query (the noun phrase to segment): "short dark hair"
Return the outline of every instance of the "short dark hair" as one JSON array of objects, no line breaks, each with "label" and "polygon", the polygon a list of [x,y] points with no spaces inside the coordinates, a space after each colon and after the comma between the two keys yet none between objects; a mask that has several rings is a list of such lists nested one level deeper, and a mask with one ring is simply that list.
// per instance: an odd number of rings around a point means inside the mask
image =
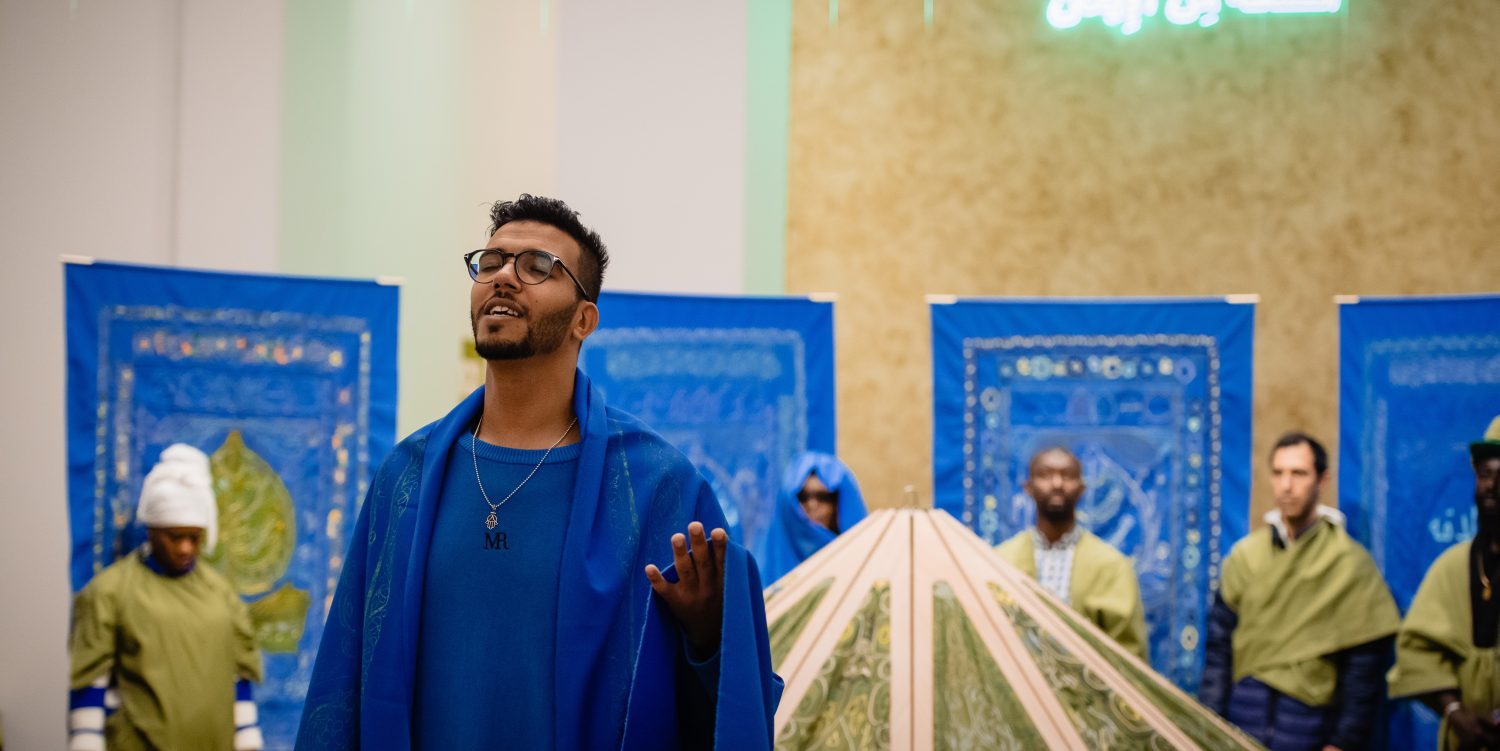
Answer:
[{"label": "short dark hair", "polygon": [[582,224],[578,213],[561,200],[523,193],[514,201],[503,200],[493,203],[490,213],[492,236],[502,225],[519,221],[532,221],[550,225],[567,234],[581,247],[580,268],[574,270],[591,301],[597,301],[609,260],[607,249],[598,233]]},{"label": "short dark hair", "polygon": [[1055,452],[1059,452],[1063,454],[1074,463],[1078,465],[1081,472],[1082,468],[1081,460],[1071,449],[1059,444],[1049,445],[1035,452],[1027,464],[1028,476],[1034,473],[1034,467],[1038,460],[1044,455]]},{"label": "short dark hair", "polygon": [[1274,457],[1275,452],[1281,449],[1306,444],[1313,454],[1316,476],[1321,477],[1326,473],[1328,466],[1328,458],[1327,451],[1321,443],[1310,435],[1300,431],[1291,431],[1282,435],[1275,443],[1271,451],[1271,457]]}]

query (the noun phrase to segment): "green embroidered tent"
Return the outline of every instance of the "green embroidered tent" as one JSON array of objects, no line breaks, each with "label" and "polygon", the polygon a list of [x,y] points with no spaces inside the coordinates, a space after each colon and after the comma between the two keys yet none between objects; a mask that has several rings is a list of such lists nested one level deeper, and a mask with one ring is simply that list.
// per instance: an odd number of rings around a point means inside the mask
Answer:
[{"label": "green embroidered tent", "polygon": [[877,511],[765,590],[773,665],[787,683],[775,721],[776,749],[1254,749],[1260,746],[1175,687],[998,556],[983,541],[943,511],[905,509]]}]

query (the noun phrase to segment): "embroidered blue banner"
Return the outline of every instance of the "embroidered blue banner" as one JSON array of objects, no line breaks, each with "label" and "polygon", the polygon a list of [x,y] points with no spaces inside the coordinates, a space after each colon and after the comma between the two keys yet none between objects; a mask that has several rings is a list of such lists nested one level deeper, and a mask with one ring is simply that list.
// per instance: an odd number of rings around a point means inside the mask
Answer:
[{"label": "embroidered blue banner", "polygon": [[607,292],[600,297],[600,328],[586,340],[580,358],[582,366],[612,405],[637,416],[686,454],[714,487],[736,539],[753,551],[768,524],[783,467],[803,450],[835,451],[835,395],[832,303],[792,297],[716,297]]},{"label": "embroidered blue banner", "polygon": [[1152,666],[1189,692],[1197,689],[1206,616],[1222,557],[1247,532],[1254,305],[1202,299],[1100,300],[969,299],[931,305],[934,370],[934,506],[947,510],[994,545],[1034,523],[1035,505],[1023,488],[1030,456],[1042,448],[1062,444],[1080,456],[1087,490],[1079,505],[1079,520],[1088,529],[1134,559],[1145,604]]},{"label": "embroidered blue banner", "polygon": [[142,481],[165,447],[180,441],[211,455],[220,517],[220,545],[204,558],[224,572],[248,603],[264,656],[265,678],[256,691],[267,749],[291,749],[314,657],[356,512],[375,468],[394,444],[398,289],[369,282],[220,273],[104,263],[65,266],[68,373],[68,492],[72,535],[71,580],[74,591],[145,538],[133,519]]},{"label": "embroidered blue banner", "polygon": [[[1490,420],[1500,412],[1500,295],[1439,298],[1364,298],[1340,306],[1340,406],[1339,507],[1347,514],[1350,533],[1369,548],[1404,613],[1430,564],[1450,545],[1472,538],[1475,532],[1474,479],[1467,443],[1481,437]],[[1390,748],[1435,749],[1438,719],[1418,702],[1401,702],[1391,720]]]}]

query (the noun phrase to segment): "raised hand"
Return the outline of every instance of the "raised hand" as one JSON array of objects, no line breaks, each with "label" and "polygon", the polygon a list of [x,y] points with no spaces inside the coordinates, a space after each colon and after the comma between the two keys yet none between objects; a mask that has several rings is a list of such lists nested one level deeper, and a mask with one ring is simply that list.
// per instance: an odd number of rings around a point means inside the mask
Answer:
[{"label": "raised hand", "polygon": [[693,521],[688,525],[687,536],[677,532],[671,539],[677,583],[668,582],[656,565],[647,565],[644,572],[655,593],[663,599],[685,633],[691,656],[696,660],[706,660],[718,651],[722,624],[724,565],[727,534],[722,528],[713,529],[711,545],[700,522]]}]

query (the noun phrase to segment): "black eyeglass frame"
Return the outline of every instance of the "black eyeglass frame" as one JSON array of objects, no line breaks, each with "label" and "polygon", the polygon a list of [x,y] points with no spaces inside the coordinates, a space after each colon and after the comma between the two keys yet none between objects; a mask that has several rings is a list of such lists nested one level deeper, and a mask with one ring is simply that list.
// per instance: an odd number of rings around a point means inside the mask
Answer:
[{"label": "black eyeglass frame", "polygon": [[517,281],[530,285],[541,284],[551,278],[550,268],[546,278],[536,282],[527,281],[519,271],[520,256],[527,254],[538,254],[549,259],[553,266],[562,268],[575,285],[583,299],[593,303],[597,301],[588,292],[562,259],[551,252],[539,249],[528,249],[515,253],[492,248],[482,248],[465,253],[463,258],[467,272],[475,283],[491,283],[494,277],[482,282],[478,279],[478,273],[472,262],[475,256],[487,252],[500,253],[501,262],[494,272],[497,276],[508,263],[515,263]]}]

